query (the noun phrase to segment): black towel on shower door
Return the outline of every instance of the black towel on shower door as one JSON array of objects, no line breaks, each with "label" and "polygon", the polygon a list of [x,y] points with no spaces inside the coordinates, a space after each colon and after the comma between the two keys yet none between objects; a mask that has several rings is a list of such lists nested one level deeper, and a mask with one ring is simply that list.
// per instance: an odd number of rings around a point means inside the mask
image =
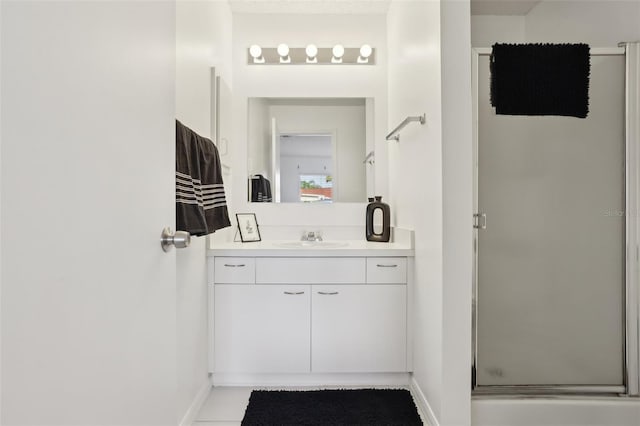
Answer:
[{"label": "black towel on shower door", "polygon": [[200,236],[212,233],[219,229],[230,226],[218,152],[212,141],[199,135],[176,120],[176,229],[186,231],[195,236]]},{"label": "black towel on shower door", "polygon": [[588,113],[590,61],[589,45],[585,44],[497,44],[493,45],[490,61],[491,75],[491,103],[496,109],[496,114],[511,115],[530,115],[534,116],[545,115],[568,116],[586,118]]}]

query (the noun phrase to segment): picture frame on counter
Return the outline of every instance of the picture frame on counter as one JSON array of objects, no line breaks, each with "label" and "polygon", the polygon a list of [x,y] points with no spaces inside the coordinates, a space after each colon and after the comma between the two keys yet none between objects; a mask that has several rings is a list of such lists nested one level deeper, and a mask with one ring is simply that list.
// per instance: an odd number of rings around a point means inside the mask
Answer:
[{"label": "picture frame on counter", "polygon": [[259,227],[255,213],[237,213],[236,216],[241,242],[257,242],[261,241],[261,235],[260,237]]}]

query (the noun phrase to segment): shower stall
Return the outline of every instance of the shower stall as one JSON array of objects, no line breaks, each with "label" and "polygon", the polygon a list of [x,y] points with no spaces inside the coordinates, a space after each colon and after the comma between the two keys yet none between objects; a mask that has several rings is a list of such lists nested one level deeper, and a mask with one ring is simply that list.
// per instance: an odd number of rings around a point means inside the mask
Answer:
[{"label": "shower stall", "polygon": [[640,43],[624,43],[617,48],[591,49],[590,112],[586,119],[551,116],[518,116],[496,115],[489,101],[490,91],[489,49],[475,49],[473,58],[475,207],[472,388],[475,395],[638,395],[638,309],[640,302],[638,287],[638,244],[640,148],[639,87]]}]

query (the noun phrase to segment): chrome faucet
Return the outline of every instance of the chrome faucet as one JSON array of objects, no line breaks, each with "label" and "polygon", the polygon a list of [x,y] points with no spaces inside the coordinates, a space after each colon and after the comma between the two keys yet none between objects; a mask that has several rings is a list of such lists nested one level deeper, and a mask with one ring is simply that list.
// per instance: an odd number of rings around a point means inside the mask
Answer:
[{"label": "chrome faucet", "polygon": [[323,241],[322,236],[322,232],[320,231],[303,231],[302,238],[301,236],[301,241]]}]

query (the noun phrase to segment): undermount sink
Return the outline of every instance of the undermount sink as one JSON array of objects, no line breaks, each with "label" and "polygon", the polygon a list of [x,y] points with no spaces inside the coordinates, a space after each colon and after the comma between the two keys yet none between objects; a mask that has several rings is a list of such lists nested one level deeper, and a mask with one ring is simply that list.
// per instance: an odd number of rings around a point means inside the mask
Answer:
[{"label": "undermount sink", "polygon": [[345,247],[349,245],[349,242],[343,241],[289,241],[285,242],[274,242],[273,244],[276,246],[286,248],[330,248]]}]

